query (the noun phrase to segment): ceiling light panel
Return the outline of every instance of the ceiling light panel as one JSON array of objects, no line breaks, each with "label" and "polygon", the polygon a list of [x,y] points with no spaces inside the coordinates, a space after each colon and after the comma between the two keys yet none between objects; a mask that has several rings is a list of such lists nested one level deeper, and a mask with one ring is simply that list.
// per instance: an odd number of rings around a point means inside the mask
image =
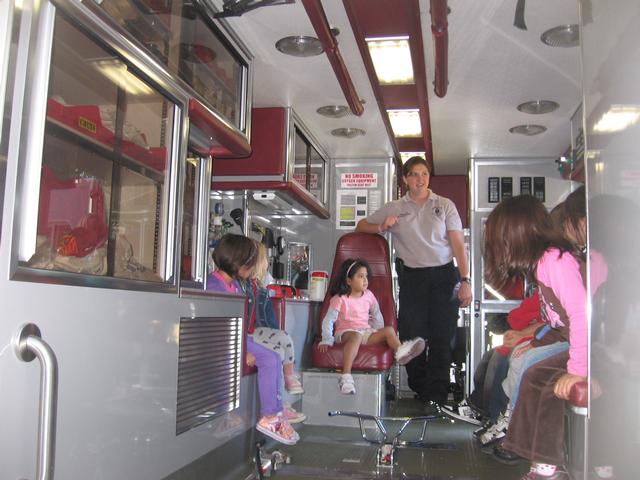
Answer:
[{"label": "ceiling light panel", "polygon": [[621,131],[637,123],[640,118],[640,106],[636,105],[613,105],[600,119],[595,125],[593,129],[595,133],[611,133]]},{"label": "ceiling light panel", "polygon": [[366,41],[378,80],[381,85],[393,85],[414,84],[414,78],[408,37],[390,37],[388,38],[367,38]]},{"label": "ceiling light panel", "polygon": [[407,137],[418,137],[422,136],[419,109],[405,109],[401,110],[386,110],[395,136],[400,138]]}]

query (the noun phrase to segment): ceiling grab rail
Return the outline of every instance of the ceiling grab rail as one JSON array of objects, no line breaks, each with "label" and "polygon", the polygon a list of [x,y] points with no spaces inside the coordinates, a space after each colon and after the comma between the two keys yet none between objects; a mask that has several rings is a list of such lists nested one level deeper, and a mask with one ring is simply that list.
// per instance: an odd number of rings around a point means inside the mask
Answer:
[{"label": "ceiling grab rail", "polygon": [[448,24],[447,17],[448,13],[447,0],[430,0],[431,21],[432,25],[431,27],[434,44],[434,60],[435,64],[434,81],[434,91],[437,96],[442,98],[446,95],[448,86]]},{"label": "ceiling grab rail", "polygon": [[303,5],[315,31],[324,49],[348,104],[353,114],[360,117],[364,111],[364,107],[358,95],[345,63],[338,47],[338,43],[332,31],[320,0],[302,0]]},{"label": "ceiling grab rail", "polygon": [[39,417],[37,455],[36,480],[54,480],[54,470],[57,405],[58,367],[57,360],[52,349],[41,337],[40,329],[34,324],[30,323],[22,326],[17,333],[13,341],[15,353],[19,359],[27,363],[37,357],[41,365]]}]

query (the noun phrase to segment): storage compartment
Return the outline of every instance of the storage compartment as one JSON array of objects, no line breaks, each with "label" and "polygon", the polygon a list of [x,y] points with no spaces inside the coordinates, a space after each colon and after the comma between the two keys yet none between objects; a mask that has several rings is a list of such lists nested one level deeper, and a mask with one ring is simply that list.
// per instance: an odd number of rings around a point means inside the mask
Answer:
[{"label": "storage compartment", "polygon": [[327,156],[301,121],[290,108],[259,108],[253,110],[252,146],[252,152],[249,157],[240,159],[216,159],[214,167],[213,189],[222,191],[247,190],[253,192],[255,200],[263,204],[274,213],[283,214],[313,214],[323,218],[329,218],[328,196]]},{"label": "storage compartment", "polygon": [[182,0],[102,0],[99,7],[136,38],[158,61],[167,66],[171,73],[181,78],[194,89],[200,102],[221,116],[228,124],[232,125],[248,139],[250,105],[249,56],[225,34],[219,23],[211,18],[211,9],[203,2],[196,0],[187,2]]},{"label": "storage compartment", "polygon": [[158,283],[169,282],[166,267],[174,255],[166,248],[170,221],[169,189],[171,172],[168,152],[172,151],[173,134],[178,112],[176,105],[138,74],[123,58],[85,33],[61,13],[57,13],[53,38],[42,152],[40,175],[35,245],[21,245],[21,251],[34,252],[22,260],[21,265],[32,268],[140,280]]}]

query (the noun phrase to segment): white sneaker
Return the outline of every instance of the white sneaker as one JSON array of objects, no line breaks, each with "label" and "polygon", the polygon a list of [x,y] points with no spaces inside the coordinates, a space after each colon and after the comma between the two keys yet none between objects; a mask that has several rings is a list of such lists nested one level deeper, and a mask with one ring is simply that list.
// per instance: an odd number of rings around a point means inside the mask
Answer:
[{"label": "white sneaker", "polygon": [[353,378],[351,374],[342,374],[339,380],[339,386],[342,394],[355,394],[356,392]]},{"label": "white sneaker", "polygon": [[395,353],[396,360],[400,365],[404,365],[414,358],[419,355],[424,351],[425,347],[425,341],[420,337],[415,337],[417,338],[403,342],[400,346]]},{"label": "white sneaker", "polygon": [[482,445],[486,445],[502,438],[506,436],[507,431],[510,419],[511,410],[507,410],[505,413],[500,415],[497,420],[495,424],[490,427],[487,431],[480,435],[479,439]]},{"label": "white sneaker", "polygon": [[455,407],[442,406],[442,412],[451,417],[471,424],[478,425],[482,425],[482,420],[481,422],[480,417],[471,406],[467,404],[466,400],[463,400]]}]

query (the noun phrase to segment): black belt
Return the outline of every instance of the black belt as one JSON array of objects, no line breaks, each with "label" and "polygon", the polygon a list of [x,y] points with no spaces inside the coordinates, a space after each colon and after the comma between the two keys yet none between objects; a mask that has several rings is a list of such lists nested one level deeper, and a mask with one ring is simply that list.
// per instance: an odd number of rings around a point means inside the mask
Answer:
[{"label": "black belt", "polygon": [[453,268],[454,264],[453,261],[452,261],[444,265],[428,267],[409,267],[405,265],[403,267],[405,270],[415,272],[441,270]]}]

